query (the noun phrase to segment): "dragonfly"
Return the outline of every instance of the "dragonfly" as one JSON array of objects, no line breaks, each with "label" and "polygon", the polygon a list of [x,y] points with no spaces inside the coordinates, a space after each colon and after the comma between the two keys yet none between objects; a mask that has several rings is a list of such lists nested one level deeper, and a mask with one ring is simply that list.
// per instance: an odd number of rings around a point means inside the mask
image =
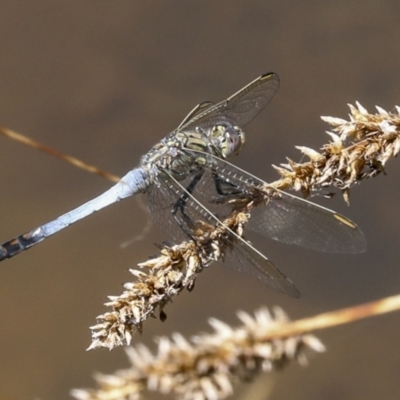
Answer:
[{"label": "dragonfly", "polygon": [[[247,240],[225,225],[223,221],[234,209],[236,201],[251,200],[254,192],[268,186],[266,182],[228,162],[227,158],[240,152],[247,138],[242,128],[252,120],[270,101],[279,89],[280,80],[276,73],[268,73],[259,77],[225,100],[216,104],[209,102],[200,103],[187,115],[178,127],[154,146],[142,157],[138,166],[127,173],[119,182],[99,196],[45,224],[0,245],[0,261],[10,258],[33,246],[79,220],[118,201],[142,193],[148,194],[148,207],[152,218],[176,240],[196,239],[196,221],[203,221],[215,227],[223,227],[227,233],[231,245],[220,262],[238,271],[249,274],[274,289],[294,297],[299,297],[299,291],[290,279],[263,254]],[[357,225],[344,216],[310,201],[273,188],[268,191],[268,200],[261,206],[253,208],[246,228],[283,243],[294,244],[320,251],[343,253],[359,253],[366,249],[365,237]]]}]

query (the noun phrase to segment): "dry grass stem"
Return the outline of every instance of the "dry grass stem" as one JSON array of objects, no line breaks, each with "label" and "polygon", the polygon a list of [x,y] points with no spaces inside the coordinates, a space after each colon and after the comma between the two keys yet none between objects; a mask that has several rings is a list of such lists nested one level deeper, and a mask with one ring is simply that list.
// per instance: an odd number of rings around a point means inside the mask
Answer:
[{"label": "dry grass stem", "polygon": [[[400,148],[399,128],[400,124],[399,107],[396,113],[389,113],[378,107],[378,114],[369,114],[358,102],[356,107],[350,106],[351,113],[349,121],[331,117],[322,118],[333,126],[334,133],[329,132],[332,142],[323,146],[321,153],[304,147],[298,148],[309,157],[310,161],[300,164],[291,161],[287,164],[277,168],[283,178],[262,188],[254,188],[251,198],[241,204],[233,206],[234,212],[224,221],[224,225],[212,226],[198,220],[195,240],[172,246],[164,246],[159,257],[147,261],[138,265],[147,272],[131,270],[132,274],[136,277],[136,281],[125,285],[125,290],[122,295],[110,297],[111,301],[106,304],[112,311],[99,316],[97,325],[92,327],[92,343],[89,348],[106,347],[110,349],[125,343],[129,344],[133,333],[142,330],[143,322],[150,316],[155,316],[158,309],[161,321],[166,317],[163,307],[184,289],[192,290],[196,275],[213,261],[222,260],[230,247],[236,245],[226,227],[242,237],[244,227],[251,213],[252,208],[267,202],[270,197],[279,193],[270,188],[301,190],[306,196],[313,190],[333,186],[342,190],[347,201],[350,187],[366,178],[375,176],[384,171],[384,167],[389,158],[397,155]],[[349,139],[353,142],[346,147],[345,142]]]},{"label": "dry grass stem", "polygon": [[121,179],[115,175],[100,169],[95,166],[85,163],[85,162],[67,154],[57,150],[49,146],[45,145],[26,136],[6,128],[0,126],[0,134],[1,134],[11,139],[19,142],[29,146],[35,149],[46,153],[60,159],[64,160],[70,164],[75,166],[86,171],[100,176],[115,183]]},{"label": "dry grass stem", "polygon": [[275,327],[277,329],[271,329],[267,337],[268,339],[272,339],[276,337],[290,337],[294,335],[299,335],[348,323],[358,320],[391,312],[400,310],[400,295],[396,295],[380,299],[372,302],[324,313],[311,317],[287,323],[287,324]]},{"label": "dry grass stem", "polygon": [[177,398],[190,400],[223,399],[233,393],[232,383],[237,379],[249,381],[258,376],[260,372],[278,369],[295,360],[302,364],[306,363],[306,350],[324,352],[324,346],[314,335],[294,335],[281,338],[277,335],[271,338],[269,332],[287,324],[288,319],[281,309],[275,308],[272,313],[265,309],[261,309],[252,316],[244,312],[239,312],[238,316],[243,325],[234,328],[216,319],[209,320],[214,332],[193,337],[189,341],[179,334],[174,334],[172,338],[162,337],[158,340],[158,348],[156,354],[152,354],[150,350],[143,345],[127,348],[127,354],[132,364],[130,368],[118,371],[112,375],[96,374],[97,390],[81,389],[71,391],[74,397],[81,400],[103,400],[140,399],[142,391],[146,389],[163,393],[173,393]]}]

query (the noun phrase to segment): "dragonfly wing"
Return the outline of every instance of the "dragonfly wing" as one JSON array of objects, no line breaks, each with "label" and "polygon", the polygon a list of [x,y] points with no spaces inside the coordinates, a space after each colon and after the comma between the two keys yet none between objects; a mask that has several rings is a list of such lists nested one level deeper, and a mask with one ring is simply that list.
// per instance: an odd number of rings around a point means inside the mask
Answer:
[{"label": "dragonfly wing", "polygon": [[172,210],[179,198],[180,193],[177,194],[168,178],[158,176],[158,185],[154,184],[147,192],[148,196],[147,206],[151,217],[155,224],[159,226],[164,231],[169,234],[172,239],[177,242],[183,241],[188,239],[187,236],[179,226],[173,216]]},{"label": "dragonfly wing", "polygon": [[203,111],[193,116],[187,123],[180,126],[180,130],[193,130],[197,128],[201,128],[207,130],[217,124],[225,121],[238,126],[242,127],[252,120],[270,101],[279,89],[279,77],[273,73],[269,73],[261,76],[225,100],[213,106],[207,108]]},{"label": "dragonfly wing", "polygon": [[281,192],[276,198],[274,198],[265,206],[256,207],[251,213],[251,217],[247,228],[278,241],[326,252],[347,253],[359,253],[365,251],[366,247],[366,241],[362,232],[354,223],[343,216],[331,210],[319,206],[314,203]]},{"label": "dragonfly wing", "polygon": [[202,112],[206,109],[214,105],[214,103],[209,101],[204,101],[195,106],[184,119],[181,123],[176,130],[178,131],[179,130],[189,121]]},{"label": "dragonfly wing", "polygon": [[238,242],[235,246],[228,250],[222,263],[230,268],[234,270],[248,275],[258,280],[269,287],[280,292],[296,298],[300,297],[300,293],[291,280],[287,278],[285,274],[268,259],[248,243]]},{"label": "dragonfly wing", "polygon": [[[251,218],[246,226],[251,230],[278,241],[326,252],[349,253],[358,253],[366,250],[366,240],[364,235],[357,225],[345,217],[331,210],[309,201],[278,190],[270,188],[272,194],[268,194],[268,185],[260,179],[244,171],[232,164],[212,155],[206,154],[207,163],[223,184],[224,191],[233,195],[227,197],[250,199],[254,190],[266,194],[266,203],[253,208],[251,212]],[[214,181],[203,179],[196,189],[209,201],[215,196]],[[224,196],[219,196],[223,202]]]}]

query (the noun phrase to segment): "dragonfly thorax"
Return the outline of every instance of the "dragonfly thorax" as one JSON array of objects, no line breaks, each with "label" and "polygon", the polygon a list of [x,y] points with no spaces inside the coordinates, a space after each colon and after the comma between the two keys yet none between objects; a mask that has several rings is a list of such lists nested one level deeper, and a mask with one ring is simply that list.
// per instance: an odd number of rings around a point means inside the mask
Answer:
[{"label": "dragonfly thorax", "polygon": [[224,122],[213,126],[209,134],[209,139],[211,140],[213,147],[216,151],[216,155],[222,158],[226,158],[232,155],[237,154],[241,151],[245,142],[245,135],[243,131],[237,126]]}]

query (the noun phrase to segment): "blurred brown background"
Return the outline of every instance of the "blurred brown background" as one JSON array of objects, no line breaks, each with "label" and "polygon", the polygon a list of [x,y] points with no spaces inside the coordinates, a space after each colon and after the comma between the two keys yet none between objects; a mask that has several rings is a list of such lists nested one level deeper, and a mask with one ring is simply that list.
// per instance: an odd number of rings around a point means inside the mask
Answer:
[{"label": "blurred brown background", "polygon": [[[0,124],[120,175],[132,168],[152,145],[176,127],[192,107],[202,100],[222,100],[264,72],[275,71],[281,76],[281,90],[269,106],[246,130],[249,143],[235,163],[269,181],[277,178],[270,164],[284,162],[286,156],[300,160],[295,144],[317,148],[328,140],[320,115],[347,116],[347,104],[357,100],[371,111],[376,104],[390,110],[400,102],[400,1],[339,0],[335,1],[174,1],[0,1]],[[123,349],[84,352],[90,341],[89,326],[95,324],[95,316],[105,311],[106,295],[121,293],[122,283],[130,279],[127,269],[157,252],[153,244],[168,237],[155,226],[144,240],[122,251],[119,244],[140,233],[148,218],[135,200],[127,200],[74,225],[28,252],[0,265],[0,399],[68,399],[69,388],[93,386],[92,371],[110,372],[128,365]],[[241,309],[251,312],[261,305],[281,305],[293,319],[376,299],[399,292],[400,278],[398,234],[399,162],[389,162],[387,175],[368,181],[353,190],[350,209],[337,195],[333,200],[317,199],[319,203],[345,213],[362,227],[368,239],[368,253],[355,256],[318,253],[257,238],[255,244],[295,281],[303,296],[299,301],[270,291],[254,280],[215,265],[200,276],[194,292],[182,294],[167,310],[168,318],[164,324],[157,320],[146,322],[143,336],[133,338],[151,345],[153,337],[179,331],[188,336],[208,329],[207,318],[213,316],[236,325],[235,311]],[[278,375],[270,399],[400,399],[399,314],[391,314],[318,333],[328,348],[328,353],[312,357],[308,369],[293,365]],[[0,241],[27,231],[83,203],[110,187],[108,182],[0,136]],[[157,394],[147,398],[163,398]]]}]

